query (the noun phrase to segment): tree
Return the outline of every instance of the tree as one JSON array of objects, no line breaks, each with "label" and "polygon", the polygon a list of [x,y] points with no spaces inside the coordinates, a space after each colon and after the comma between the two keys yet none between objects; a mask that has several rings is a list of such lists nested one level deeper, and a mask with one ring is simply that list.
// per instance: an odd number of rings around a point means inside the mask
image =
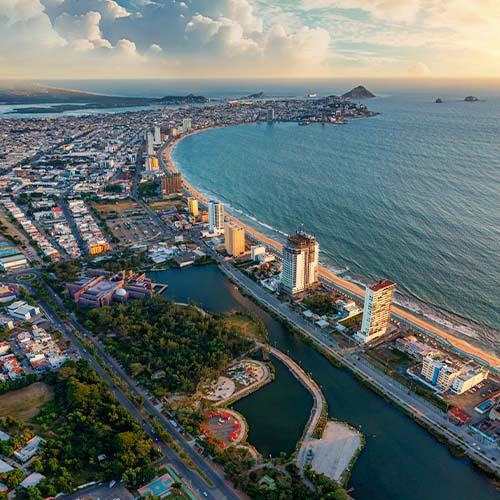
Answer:
[{"label": "tree", "polygon": [[14,469],[8,472],[4,475],[4,481],[7,486],[11,489],[15,488],[23,481],[24,477],[24,473],[20,470],[16,468],[14,468]]}]

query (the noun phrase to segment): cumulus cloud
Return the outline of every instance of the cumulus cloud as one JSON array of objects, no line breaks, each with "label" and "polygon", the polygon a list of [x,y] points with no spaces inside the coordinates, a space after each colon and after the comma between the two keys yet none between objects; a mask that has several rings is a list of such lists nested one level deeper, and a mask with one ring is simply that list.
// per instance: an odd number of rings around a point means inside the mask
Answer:
[{"label": "cumulus cloud", "polygon": [[0,41],[3,73],[39,78],[61,76],[78,77],[77,71],[94,77],[124,76],[275,76],[325,76],[365,72],[378,75],[429,75],[429,66],[436,74],[486,68],[500,74],[499,0],[389,0],[305,0],[270,2],[259,0],[0,0]]},{"label": "cumulus cloud", "polygon": [[59,15],[54,22],[54,28],[60,36],[65,38],[70,44],[79,49],[91,49],[101,47],[111,48],[110,42],[102,37],[102,33],[100,27],[101,14],[94,11],[90,11],[83,15],[73,15],[66,13]]}]

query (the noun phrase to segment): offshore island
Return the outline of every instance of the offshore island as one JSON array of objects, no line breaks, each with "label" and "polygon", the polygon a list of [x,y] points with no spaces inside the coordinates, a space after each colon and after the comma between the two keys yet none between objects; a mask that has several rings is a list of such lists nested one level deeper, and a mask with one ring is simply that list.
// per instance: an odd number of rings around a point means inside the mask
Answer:
[{"label": "offshore island", "polygon": [[[222,202],[206,198],[185,180],[169,156],[179,140],[211,128],[255,123],[344,124],[350,119],[376,116],[364,105],[336,95],[313,99],[268,99],[260,91],[253,96],[200,106],[184,106],[96,116],[4,119],[0,123],[3,133],[0,264],[4,272],[0,292],[4,329],[1,403],[17,417],[1,420],[6,488],[25,499],[67,494],[68,498],[170,495],[180,498],[304,498],[370,497],[359,478],[354,491],[345,492],[363,446],[377,448],[378,433],[404,433],[395,444],[385,441],[390,453],[405,452],[390,465],[402,478],[407,471],[398,461],[416,468],[426,466],[425,460],[411,461],[424,437],[405,414],[449,447],[450,455],[437,443],[429,444],[456,485],[479,474],[458,458],[465,455],[496,479],[499,472],[499,359],[392,304],[396,284],[386,279],[362,288],[319,266],[319,240],[301,227],[279,242],[262,235],[227,212]],[[331,391],[327,380],[317,382],[325,372],[372,409],[371,419],[382,413],[398,425],[366,435],[355,413],[343,423],[333,419],[345,409],[325,402]],[[277,422],[273,421],[272,397],[256,408],[257,419],[244,403],[284,384],[301,399]],[[275,438],[295,419],[289,452],[260,453],[266,447],[254,432],[260,421],[274,428]],[[481,475],[474,488],[480,498],[494,498],[494,487]],[[382,478],[387,462],[367,454],[370,469]],[[387,499],[406,494],[402,483],[382,492]],[[397,407],[389,410],[382,397]],[[26,401],[19,410],[13,402]]]}]

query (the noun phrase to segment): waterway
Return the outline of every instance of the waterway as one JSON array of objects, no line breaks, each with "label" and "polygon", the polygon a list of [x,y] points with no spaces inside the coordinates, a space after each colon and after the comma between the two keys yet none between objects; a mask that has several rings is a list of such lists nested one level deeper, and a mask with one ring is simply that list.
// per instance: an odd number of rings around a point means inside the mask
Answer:
[{"label": "waterway", "polygon": [[[498,499],[500,493],[486,476],[473,466],[467,458],[456,458],[432,436],[400,411],[369,390],[347,371],[334,367],[319,353],[240,293],[225,277],[215,265],[178,270],[171,269],[151,274],[157,281],[170,284],[165,295],[175,300],[186,302],[193,300],[207,310],[218,314],[234,310],[245,310],[262,318],[269,332],[270,342],[301,364],[320,386],[328,403],[330,416],[360,428],[365,435],[367,444],[360,456],[351,476],[350,486],[354,488],[353,495],[357,500],[439,500],[451,498],[455,500]],[[310,413],[312,398],[296,379],[275,359],[276,377],[273,382],[234,405],[247,419],[250,429],[248,440],[263,454],[277,456],[283,451],[287,453],[294,449]]]}]

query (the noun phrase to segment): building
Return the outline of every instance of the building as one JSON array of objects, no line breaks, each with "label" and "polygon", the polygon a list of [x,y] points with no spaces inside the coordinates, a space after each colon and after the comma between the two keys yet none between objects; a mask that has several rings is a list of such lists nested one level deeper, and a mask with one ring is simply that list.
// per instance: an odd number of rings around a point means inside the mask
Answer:
[{"label": "building", "polygon": [[472,366],[466,365],[463,370],[461,370],[459,374],[453,381],[451,388],[456,394],[461,394],[469,390],[477,385],[488,377],[488,371],[482,367],[478,366]]},{"label": "building", "polygon": [[17,320],[28,321],[33,318],[40,314],[40,308],[36,306],[33,306],[24,301],[19,300],[6,307],[6,311],[8,315]]},{"label": "building", "polygon": [[445,358],[442,353],[432,353],[423,358],[421,377],[444,392],[450,389],[457,394],[461,394],[469,390],[488,377],[488,371],[482,367],[471,362],[464,364],[457,362],[453,362]]},{"label": "building", "polygon": [[251,248],[251,260],[255,261],[260,260],[260,257],[264,257],[266,254],[266,249],[264,246],[260,245],[252,245]]},{"label": "building", "polygon": [[32,458],[37,454],[39,450],[41,445],[45,441],[40,436],[36,436],[28,441],[24,447],[14,452],[14,456],[23,463],[26,462]]},{"label": "building", "polygon": [[161,143],[161,134],[160,127],[158,126],[154,126],[153,131],[153,139],[154,145],[160,145]]},{"label": "building", "polygon": [[159,170],[158,159],[154,156],[147,156],[145,159],[145,170],[148,172],[153,171],[157,171]]},{"label": "building", "polygon": [[275,118],[275,112],[273,107],[267,109],[267,121],[270,122],[274,122]]},{"label": "building", "polygon": [[393,297],[396,284],[388,280],[382,280],[377,283],[366,288],[364,303],[363,317],[361,329],[355,336],[356,340],[365,343],[373,340],[384,335],[389,324]]},{"label": "building", "polygon": [[0,257],[0,268],[5,271],[22,268],[28,265],[28,262],[25,256],[21,254],[12,255],[8,256]]},{"label": "building", "polygon": [[245,253],[245,230],[241,227],[237,225],[232,222],[227,222],[224,227],[225,247],[228,254],[232,256],[239,256]]},{"label": "building", "polygon": [[144,274],[138,275],[132,272],[122,271],[114,275],[107,273],[103,273],[97,276],[86,277],[74,283],[68,283],[66,287],[71,298],[78,306],[90,308],[101,307],[107,306],[114,302],[125,302],[129,299],[139,299],[152,296],[153,292],[153,284]]},{"label": "building", "polygon": [[282,291],[293,297],[294,296],[312,287],[317,283],[319,252],[319,244],[314,236],[302,230],[298,230],[295,234],[289,236],[283,248],[281,281],[280,286]]},{"label": "building", "polygon": [[13,287],[15,286],[9,285],[5,285],[1,283],[0,284],[0,303],[4,303],[9,302],[16,299],[17,297],[17,289]]},{"label": "building", "polygon": [[209,233],[219,233],[224,231],[224,204],[218,201],[210,200],[208,204],[208,215]]},{"label": "building", "polygon": [[153,156],[154,152],[154,137],[152,132],[148,131],[146,135],[146,151],[147,155],[152,156]]},{"label": "building", "polygon": [[161,178],[161,182],[162,192],[163,196],[170,197],[168,196],[176,195],[182,193],[182,177],[180,173],[176,172],[176,173],[167,174]]},{"label": "building", "polygon": [[183,133],[184,132],[189,132],[192,128],[192,119],[190,118],[184,118],[182,122]]},{"label": "building", "polygon": [[193,197],[189,197],[187,200],[188,204],[188,211],[189,215],[193,217],[197,217],[199,214],[199,208],[198,201],[197,199]]}]

